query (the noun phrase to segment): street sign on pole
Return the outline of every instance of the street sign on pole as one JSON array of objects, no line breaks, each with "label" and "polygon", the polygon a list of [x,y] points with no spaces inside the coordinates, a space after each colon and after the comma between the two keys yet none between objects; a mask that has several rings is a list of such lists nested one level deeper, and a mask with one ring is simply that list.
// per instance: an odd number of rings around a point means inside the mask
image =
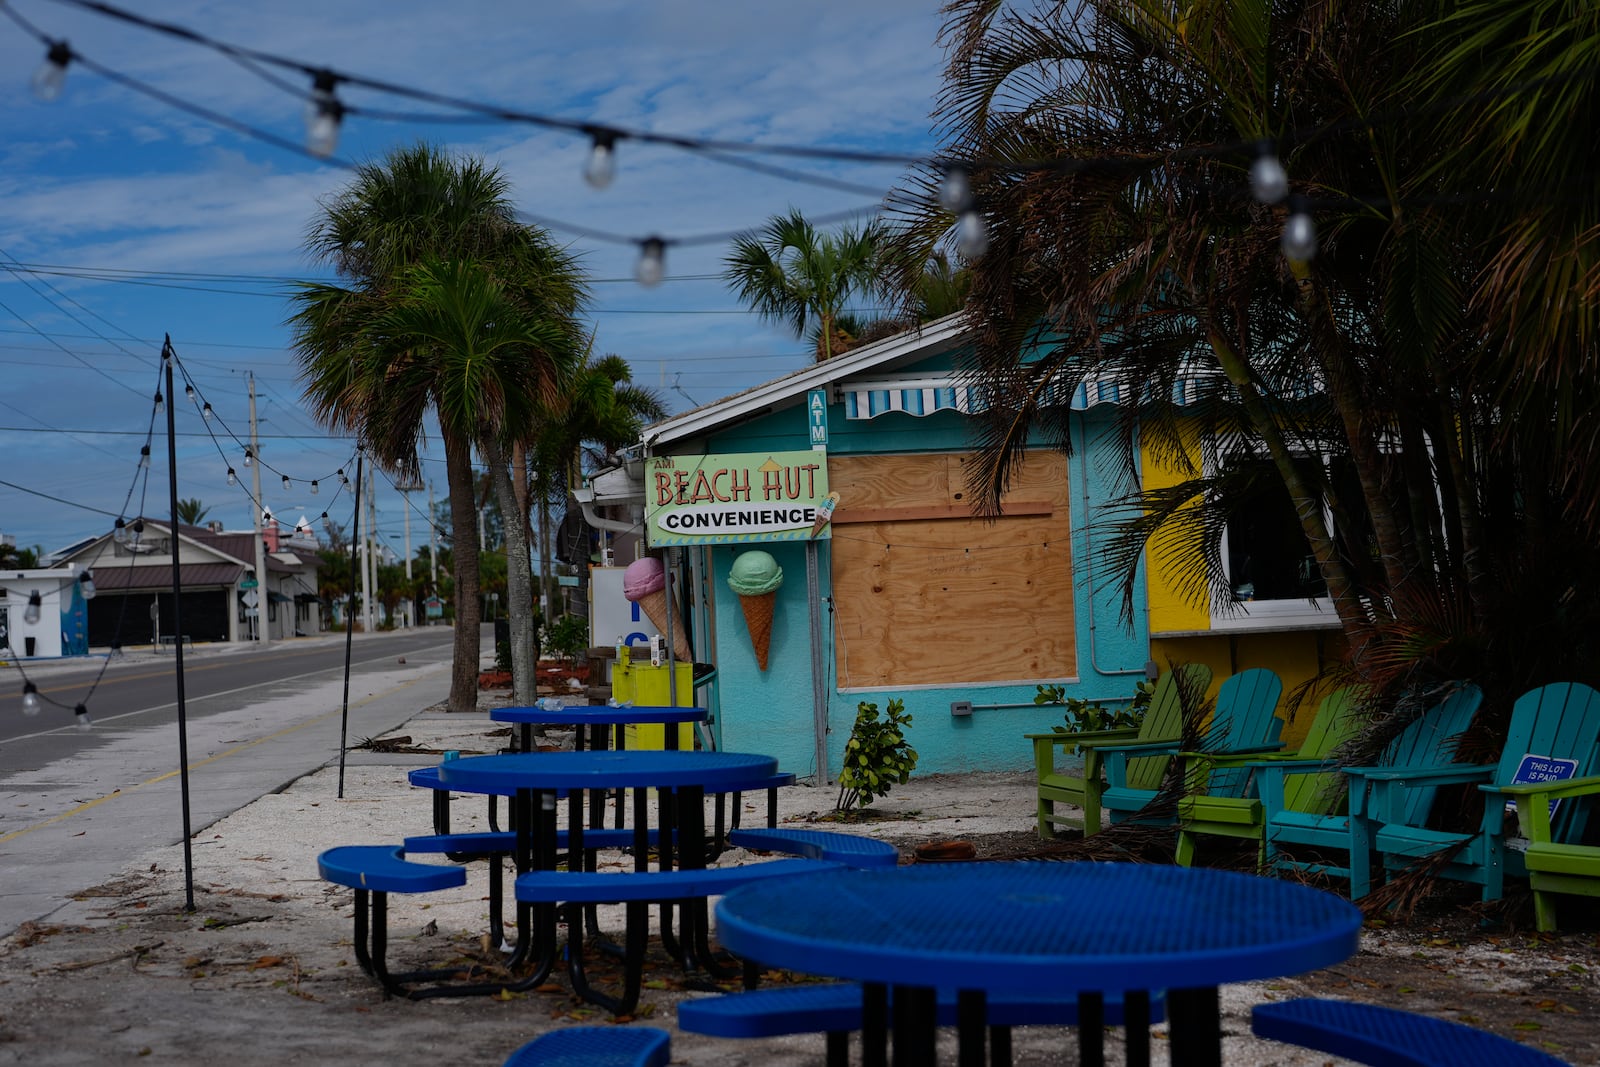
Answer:
[{"label": "street sign on pole", "polygon": [[247,578],[238,583],[241,590],[253,590],[257,588],[259,583],[255,579]]},{"label": "street sign on pole", "polygon": [[255,609],[259,603],[259,594],[252,589],[244,593],[242,600],[247,609]]}]

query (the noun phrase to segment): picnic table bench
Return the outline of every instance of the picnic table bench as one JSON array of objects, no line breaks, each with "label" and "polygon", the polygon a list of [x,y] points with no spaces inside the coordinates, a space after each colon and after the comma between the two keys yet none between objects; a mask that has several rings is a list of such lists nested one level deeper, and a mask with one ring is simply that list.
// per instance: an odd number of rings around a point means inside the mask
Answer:
[{"label": "picnic table bench", "polygon": [[1564,1062],[1541,1051],[1500,1036],[1459,1023],[1375,1005],[1319,998],[1304,998],[1255,1006],[1252,1013],[1252,1029],[1256,1035],[1380,1067],[1558,1067]]},{"label": "picnic table bench", "polygon": [[549,1032],[521,1046],[505,1061],[503,1067],[666,1067],[670,1060],[670,1034],[657,1028],[622,1028],[611,1026],[579,1026]]}]

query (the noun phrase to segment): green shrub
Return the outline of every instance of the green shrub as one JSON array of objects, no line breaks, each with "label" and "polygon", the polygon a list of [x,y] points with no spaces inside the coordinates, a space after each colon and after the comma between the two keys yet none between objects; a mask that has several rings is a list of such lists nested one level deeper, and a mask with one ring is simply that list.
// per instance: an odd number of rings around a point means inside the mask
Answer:
[{"label": "green shrub", "polygon": [[574,663],[585,654],[589,645],[587,620],[574,614],[565,614],[546,628],[544,645],[558,658]]},{"label": "green shrub", "polygon": [[895,783],[905,784],[916,764],[918,755],[905,738],[905,729],[911,725],[912,716],[905,714],[903,700],[892,699],[888,702],[886,717],[880,721],[878,704],[863,701],[858,704],[858,715],[844,751],[843,766],[839,775],[840,790],[835,810],[842,812],[870,804],[877,797],[886,795]]}]

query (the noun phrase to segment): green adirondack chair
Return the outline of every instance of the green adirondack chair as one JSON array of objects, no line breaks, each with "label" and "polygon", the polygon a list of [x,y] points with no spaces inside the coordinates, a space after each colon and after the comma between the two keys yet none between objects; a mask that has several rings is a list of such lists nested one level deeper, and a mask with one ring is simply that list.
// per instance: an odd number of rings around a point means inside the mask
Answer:
[{"label": "green adirondack chair", "polygon": [[1552,895],[1600,896],[1600,847],[1559,841],[1555,839],[1550,811],[1551,803],[1560,801],[1558,808],[1586,802],[1588,797],[1600,793],[1600,774],[1582,778],[1508,787],[1505,793],[1516,798],[1519,815],[1530,841],[1524,859],[1534,897],[1536,925],[1539,932],[1554,932],[1556,928],[1556,908]]},{"label": "green adirondack chair", "polygon": [[[1264,807],[1266,864],[1276,870],[1303,870],[1343,877],[1364,885],[1370,883],[1371,857],[1367,847],[1352,849],[1351,815],[1346,811],[1367,812],[1369,793],[1364,776],[1371,771],[1411,767],[1435,767],[1451,762],[1456,738],[1468,728],[1482,701],[1482,692],[1475,684],[1462,683],[1408,725],[1386,747],[1377,766],[1337,768],[1329,761],[1309,765],[1287,760],[1257,767],[1257,787]],[[1324,775],[1331,769],[1341,772],[1345,804],[1320,812],[1302,808],[1293,803],[1290,791],[1296,778]],[[1426,824],[1438,787],[1423,786],[1405,792],[1406,810],[1401,821],[1414,825]],[[1317,861],[1293,859],[1281,850],[1285,845],[1314,847],[1324,857]],[[1328,861],[1337,852],[1347,853],[1347,867]]]},{"label": "green adirondack chair", "polygon": [[[1281,749],[1279,738],[1284,721],[1275,714],[1283,683],[1273,671],[1256,667],[1231,676],[1221,684],[1207,732],[1205,748],[1208,754],[1229,753],[1260,755]],[[1113,822],[1150,819],[1150,815],[1138,815],[1159,793],[1160,775],[1149,785],[1138,785],[1131,772],[1141,756],[1168,761],[1180,752],[1181,740],[1141,744],[1104,744],[1099,749],[1105,765],[1106,785],[1101,795],[1101,805]],[[1243,796],[1249,774],[1242,766],[1219,769],[1210,775],[1206,790],[1213,796]]]},{"label": "green adirondack chair", "polygon": [[[1572,780],[1583,779],[1595,773],[1600,727],[1600,692],[1580,683],[1554,683],[1527,692],[1515,702],[1505,744],[1497,764],[1478,767],[1460,765],[1371,771],[1365,775],[1371,792],[1370,809],[1352,818],[1353,848],[1369,842],[1381,858],[1381,870],[1396,871],[1454,846],[1455,851],[1437,875],[1481,885],[1483,901],[1500,899],[1506,877],[1526,877],[1525,853],[1507,846],[1506,801],[1541,791],[1518,788],[1516,781],[1529,756],[1570,766]],[[1476,783],[1484,802],[1478,829],[1469,833],[1450,833],[1403,821],[1406,790],[1456,783]],[[1550,828],[1552,842],[1580,843],[1588,816],[1587,804],[1563,802]],[[1352,897],[1363,895],[1369,887],[1357,885],[1352,879]],[[1553,795],[1548,782],[1542,784],[1545,795]]]},{"label": "green adirondack chair", "polygon": [[[1082,829],[1086,836],[1101,830],[1102,763],[1099,752],[1100,745],[1135,741],[1177,743],[1182,733],[1184,691],[1199,697],[1210,684],[1211,670],[1203,664],[1182,664],[1161,677],[1139,727],[1110,730],[1027,734],[1033,744],[1038,788],[1038,832],[1042,838],[1052,839],[1057,825]],[[1128,773],[1136,781],[1155,789],[1165,771],[1169,756],[1133,761]],[[1057,803],[1081,808],[1082,818],[1055,811]],[[1058,757],[1078,753],[1082,760],[1068,759],[1058,762]]]},{"label": "green adirondack chair", "polygon": [[[1340,687],[1324,698],[1302,744],[1295,752],[1262,756],[1204,753],[1185,754],[1196,770],[1215,778],[1220,770],[1243,767],[1249,772],[1265,762],[1294,761],[1324,768],[1322,774],[1297,776],[1290,784],[1286,801],[1297,810],[1325,816],[1337,806],[1342,795],[1338,773],[1329,766],[1328,757],[1359,730],[1357,691]],[[1259,870],[1266,866],[1266,809],[1261,797],[1212,795],[1206,782],[1197,782],[1200,787],[1188,792],[1178,801],[1179,834],[1175,861],[1182,866],[1191,866],[1199,834],[1257,841]]]}]

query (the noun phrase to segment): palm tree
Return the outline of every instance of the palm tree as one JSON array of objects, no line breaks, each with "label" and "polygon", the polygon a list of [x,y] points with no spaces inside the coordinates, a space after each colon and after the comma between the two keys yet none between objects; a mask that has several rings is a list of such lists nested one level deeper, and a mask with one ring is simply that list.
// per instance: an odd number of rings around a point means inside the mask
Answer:
[{"label": "palm tree", "polygon": [[584,444],[596,445],[602,452],[613,452],[637,441],[646,423],[666,416],[668,409],[654,390],[632,384],[632,369],[624,358],[610,353],[597,359],[586,358],[570,377],[568,384],[540,414],[542,428],[536,447],[527,455],[531,476],[530,492],[540,513],[541,587],[549,603],[555,604],[556,590],[549,568],[553,557],[551,504],[565,499],[569,485],[578,472]]},{"label": "palm tree", "polygon": [[209,511],[198,498],[191,498],[178,501],[177,510],[178,519],[183,523],[193,526],[200,525]]},{"label": "palm tree", "polygon": [[[361,164],[352,183],[326,204],[309,232],[306,245],[314,260],[335,269],[348,284],[302,283],[295,288],[291,326],[307,399],[315,415],[328,426],[356,432],[374,457],[408,478],[418,473],[418,447],[429,409],[452,408],[451,420],[441,419],[440,434],[445,453],[454,566],[455,650],[449,703],[452,711],[476,708],[479,649],[478,569],[472,463],[474,436],[456,415],[475,400],[436,374],[444,365],[433,351],[404,352],[373,326],[400,305],[407,286],[421,283],[414,271],[424,260],[486,263],[495,280],[524,307],[539,307],[574,318],[587,296],[574,262],[541,231],[517,222],[504,176],[475,159],[455,159],[430,146],[421,144],[393,151],[383,161]],[[512,611],[531,612],[531,606],[513,603]]]},{"label": "palm tree", "polygon": [[[1128,494],[1116,560],[1129,609],[1141,560],[1184,565],[1193,596],[1232,607],[1219,549],[1230,514],[1268,481],[1289,503],[1346,632],[1349,668],[1369,685],[1416,686],[1420,681],[1471,676],[1505,695],[1557,678],[1594,679],[1600,594],[1600,476],[1587,456],[1600,428],[1592,373],[1600,334],[1593,145],[1566,135],[1586,112],[1596,74],[1582,58],[1600,35],[1594,10],[1547,1],[1303,5],[1207,0],[1179,6],[1148,0],[1017,6],[967,0],[951,5],[949,70],[938,114],[948,157],[969,163],[976,201],[989,228],[988,252],[972,261],[969,315],[977,340],[969,371],[993,397],[980,431],[977,497],[996,507],[1024,448],[1043,443],[1070,449],[1074,416],[1064,399],[1086,380],[1113,381],[1131,401],[1116,412],[1130,465],[1142,448],[1176,473],[1176,485]],[[927,247],[951,241],[951,217],[938,205],[937,173],[910,180],[896,238]],[[1248,174],[1264,143],[1275,143],[1301,201],[1268,206],[1251,197]],[[1312,258],[1284,256],[1279,239],[1289,213],[1313,215],[1321,244]]]},{"label": "palm tree", "polygon": [[[419,388],[431,390],[442,434],[472,437],[481,449],[502,515],[514,516],[504,524],[515,701],[526,705],[535,699],[533,599],[526,517],[519,517],[509,458],[511,440],[526,441],[538,410],[561,392],[576,360],[575,332],[569,319],[546,308],[528,308],[482,264],[462,260],[425,262],[403,273],[392,308],[373,326],[396,354],[394,383],[403,393]],[[405,380],[414,374],[420,380],[412,385]]]},{"label": "palm tree", "polygon": [[816,360],[826,360],[850,345],[851,338],[840,333],[840,322],[852,297],[881,291],[880,258],[885,233],[875,222],[859,229],[847,227],[836,236],[818,233],[799,211],[772,218],[761,234],[736,238],[732,252],[725,259],[724,278],[737,290],[739,298],[759,313],[764,320],[785,323],[800,337],[810,325],[815,330]]}]

